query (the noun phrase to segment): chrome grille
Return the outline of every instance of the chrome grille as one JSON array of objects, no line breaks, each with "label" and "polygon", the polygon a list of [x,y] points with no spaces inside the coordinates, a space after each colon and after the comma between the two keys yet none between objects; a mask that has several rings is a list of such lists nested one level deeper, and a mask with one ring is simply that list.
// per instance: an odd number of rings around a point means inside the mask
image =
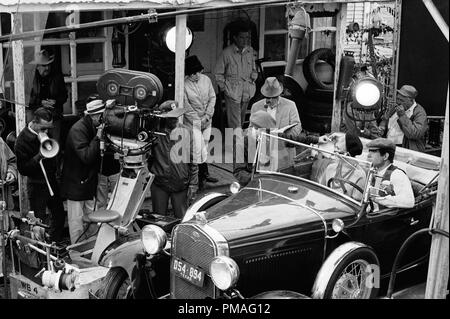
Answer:
[{"label": "chrome grille", "polygon": [[215,295],[215,287],[209,275],[209,266],[212,260],[216,255],[216,246],[213,240],[197,226],[193,224],[179,224],[174,231],[172,249],[172,255],[202,269],[205,274],[204,284],[203,287],[198,287],[183,279],[177,276],[171,271],[171,297],[179,299],[196,299],[213,298]]}]

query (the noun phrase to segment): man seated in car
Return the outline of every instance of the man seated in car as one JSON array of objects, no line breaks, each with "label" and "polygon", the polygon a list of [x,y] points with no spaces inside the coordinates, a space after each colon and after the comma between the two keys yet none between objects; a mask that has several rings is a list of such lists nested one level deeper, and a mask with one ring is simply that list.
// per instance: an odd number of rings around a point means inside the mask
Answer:
[{"label": "man seated in car", "polygon": [[[329,186],[329,187],[347,195],[358,201],[362,200],[363,192],[365,187],[367,174],[358,163],[347,158],[339,157],[339,158],[328,163],[324,169],[323,173],[320,173],[317,181],[321,184]],[[356,134],[348,132],[345,134],[331,134],[330,139],[334,141],[334,152],[343,155],[354,157],[362,153],[363,147],[361,140]]]},{"label": "man seated in car", "polygon": [[367,145],[369,151],[368,156],[368,160],[378,170],[373,184],[375,192],[371,192],[371,197],[376,206],[381,209],[388,207],[410,208],[414,206],[415,201],[413,191],[410,180],[404,171],[393,165],[393,161],[395,154],[396,145],[392,141],[385,138],[379,138],[369,142]]}]

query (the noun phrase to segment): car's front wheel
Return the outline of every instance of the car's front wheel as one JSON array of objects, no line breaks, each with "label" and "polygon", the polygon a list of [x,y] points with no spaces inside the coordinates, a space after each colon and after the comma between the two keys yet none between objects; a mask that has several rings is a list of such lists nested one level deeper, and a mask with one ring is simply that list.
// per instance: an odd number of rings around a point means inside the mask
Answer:
[{"label": "car's front wheel", "polygon": [[378,259],[373,251],[366,247],[362,247],[350,252],[344,257],[335,268],[325,289],[324,298],[331,299],[370,299],[376,297],[379,289],[379,264]]},{"label": "car's front wheel", "polygon": [[110,269],[107,274],[102,281],[101,286],[96,295],[100,299],[128,299],[132,298],[131,287],[131,281],[127,273],[124,269],[119,267],[115,267]]}]

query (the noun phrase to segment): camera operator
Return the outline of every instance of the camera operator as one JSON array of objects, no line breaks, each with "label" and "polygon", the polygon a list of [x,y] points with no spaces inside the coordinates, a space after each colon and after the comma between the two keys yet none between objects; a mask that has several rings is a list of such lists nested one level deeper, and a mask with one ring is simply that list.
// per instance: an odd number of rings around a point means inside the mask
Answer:
[{"label": "camera operator", "polygon": [[[58,242],[62,239],[65,217],[63,202],[60,196],[59,185],[56,178],[57,164],[56,156],[51,158],[44,158],[40,152],[41,145],[39,134],[43,133],[47,134],[53,127],[53,116],[51,111],[45,107],[40,107],[34,112],[33,119],[20,133],[15,144],[15,152],[17,160],[17,167],[20,174],[28,177],[27,182],[30,211],[34,211],[36,217],[41,219],[45,223],[47,222],[46,217],[46,206],[50,211],[50,240]],[[46,179],[44,173],[41,169],[40,164],[41,159],[47,176],[49,184],[54,193],[53,197],[46,185]]]},{"label": "camera operator", "polygon": [[[67,137],[64,156],[64,162],[62,176],[62,196],[67,199],[68,219],[69,228],[71,243],[73,244],[79,240],[84,231],[83,222],[83,215],[89,215],[94,209],[94,198],[96,195],[98,180],[98,176],[100,165],[100,140],[102,137],[104,125],[102,121],[105,104],[102,100],[93,100],[86,105],[85,116],[76,122],[71,128]],[[90,237],[95,229],[86,231],[85,236]]]},{"label": "camera operator", "polygon": [[[149,171],[156,175],[151,187],[151,194],[153,211],[158,214],[167,215],[168,201],[170,197],[174,213],[177,218],[182,218],[186,211],[188,204],[195,196],[198,189],[198,165],[192,161],[192,134],[185,125],[179,123],[178,119],[186,110],[181,108],[176,108],[178,102],[174,101],[166,101],[159,106],[161,121],[161,130],[167,135],[159,136],[155,144],[152,149],[152,157],[149,162]],[[185,160],[175,161],[174,146],[180,141],[171,139],[171,135],[177,135],[179,132],[181,136],[181,141],[189,141],[189,158],[185,158]]]}]

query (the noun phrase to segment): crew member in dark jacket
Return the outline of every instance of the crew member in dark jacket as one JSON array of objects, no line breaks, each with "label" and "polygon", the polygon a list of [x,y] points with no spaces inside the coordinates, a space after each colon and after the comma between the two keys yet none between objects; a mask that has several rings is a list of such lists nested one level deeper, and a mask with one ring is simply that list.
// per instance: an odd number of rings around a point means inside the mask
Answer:
[{"label": "crew member in dark jacket", "polygon": [[[33,120],[20,133],[15,144],[15,150],[17,161],[17,167],[20,174],[28,177],[27,181],[29,202],[30,210],[35,212],[35,216],[46,222],[46,206],[50,211],[50,240],[58,242],[62,239],[62,235],[65,218],[63,203],[60,194],[59,186],[56,179],[56,156],[52,158],[44,158],[40,152],[40,140],[38,134],[43,133],[47,134],[49,130],[53,128],[53,121],[52,112],[46,108],[42,107],[35,110]],[[50,186],[54,193],[52,197],[46,182],[45,177],[39,163],[42,160]]]},{"label": "crew member in dark jacket", "polygon": [[[85,116],[73,125],[70,130],[67,137],[65,149],[62,177],[62,196],[67,199],[68,220],[71,242],[75,243],[84,232],[83,221],[83,215],[92,213],[94,209],[94,198],[96,194],[100,161],[100,141],[103,131],[103,125],[101,122],[105,106],[103,100],[94,100],[86,105]],[[89,237],[94,229],[85,232],[85,236]]]},{"label": "crew member in dark jacket", "polygon": [[30,64],[36,65],[36,71],[30,94],[29,107],[29,112],[27,112],[28,119],[32,119],[32,113],[38,108],[43,106],[51,109],[53,114],[53,123],[54,127],[51,132],[52,137],[60,144],[60,138],[63,115],[63,104],[67,101],[68,95],[63,75],[59,71],[58,73],[53,65],[54,59],[54,55],[50,55],[48,51],[44,49],[37,53],[36,58]]},{"label": "crew member in dark jacket", "polygon": [[387,111],[380,125],[382,131],[387,129],[386,137],[397,145],[406,148],[417,151],[424,152],[426,144],[425,138],[428,128],[427,115],[424,108],[414,100],[418,96],[418,92],[412,85],[403,85],[397,92],[396,106]]},{"label": "crew member in dark jacket", "polygon": [[[192,135],[186,126],[178,122],[178,117],[182,115],[186,110],[182,108],[176,108],[178,102],[172,101],[166,101],[160,105],[159,109],[162,113],[161,126],[165,136],[159,136],[152,150],[152,157],[149,163],[149,169],[155,176],[151,189],[152,204],[154,212],[163,215],[167,214],[168,202],[170,197],[173,210],[176,217],[181,218],[183,217],[190,201],[194,198],[198,188],[198,165],[192,161]],[[182,145],[182,154],[180,158],[178,155],[178,146]]]}]

